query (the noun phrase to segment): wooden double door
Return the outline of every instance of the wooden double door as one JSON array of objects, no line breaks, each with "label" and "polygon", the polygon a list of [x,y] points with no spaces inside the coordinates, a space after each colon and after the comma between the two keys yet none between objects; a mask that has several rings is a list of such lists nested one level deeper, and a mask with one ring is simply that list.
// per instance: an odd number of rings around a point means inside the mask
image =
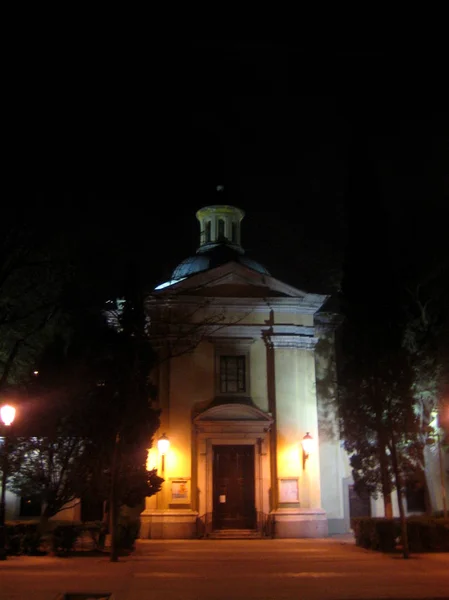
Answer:
[{"label": "wooden double door", "polygon": [[252,529],[256,527],[255,489],[255,454],[253,445],[215,445],[213,449],[213,525],[214,529]]}]

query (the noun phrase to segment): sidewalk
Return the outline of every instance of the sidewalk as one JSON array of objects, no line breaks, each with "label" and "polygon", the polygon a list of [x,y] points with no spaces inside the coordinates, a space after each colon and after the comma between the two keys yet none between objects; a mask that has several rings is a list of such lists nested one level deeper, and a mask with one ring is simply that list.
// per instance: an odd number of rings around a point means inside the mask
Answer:
[{"label": "sidewalk", "polygon": [[417,555],[407,560],[358,548],[348,536],[335,536],[326,539],[213,541],[209,540],[144,540],[144,552],[139,551],[112,564],[107,558],[9,557],[7,561],[0,562],[0,600],[56,600],[59,594],[70,592],[114,593],[114,600],[233,600],[335,600],[387,598],[409,599],[449,598],[449,554]]},{"label": "sidewalk", "polygon": [[351,533],[346,533],[342,534],[338,534],[332,535],[327,539],[338,541],[342,543],[355,545],[355,538],[353,534]]}]

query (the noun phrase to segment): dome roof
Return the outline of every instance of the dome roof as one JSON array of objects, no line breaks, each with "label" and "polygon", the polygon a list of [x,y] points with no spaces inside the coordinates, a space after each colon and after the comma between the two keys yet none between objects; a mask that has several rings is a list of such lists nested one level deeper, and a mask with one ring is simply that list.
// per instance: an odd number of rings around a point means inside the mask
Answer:
[{"label": "dome roof", "polygon": [[[238,263],[261,274],[270,275],[269,271],[261,264],[245,255],[245,251],[241,245],[241,222],[245,215],[244,211],[236,207],[225,204],[216,204],[204,207],[197,211],[196,216],[200,224],[200,244],[195,255],[189,257],[184,260],[174,269],[170,280],[159,285],[154,289],[159,290],[173,285],[186,278],[198,273],[206,271],[233,261]],[[223,194],[223,186],[217,186],[218,193]]]},{"label": "dome roof", "polygon": [[214,246],[207,250],[185,259],[175,268],[172,274],[172,280],[179,280],[197,273],[211,269],[220,266],[229,262],[234,261],[262,274],[270,275],[269,271],[261,264],[238,251],[227,244],[223,243]]}]

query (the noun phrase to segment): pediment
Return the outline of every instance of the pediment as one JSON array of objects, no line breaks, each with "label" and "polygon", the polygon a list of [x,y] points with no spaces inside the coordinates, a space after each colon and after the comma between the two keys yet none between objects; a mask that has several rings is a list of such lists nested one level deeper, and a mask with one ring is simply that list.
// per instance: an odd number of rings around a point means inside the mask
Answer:
[{"label": "pediment", "polygon": [[233,404],[223,404],[211,407],[198,415],[194,420],[197,423],[215,422],[246,421],[263,424],[270,426],[273,421],[271,416],[256,408],[245,404],[231,403]]},{"label": "pediment", "polygon": [[234,284],[235,285],[243,285],[247,286],[260,284],[260,277],[254,278],[250,277],[247,273],[245,273],[234,271],[230,271],[210,281],[206,285],[206,287],[215,287],[218,285]]},{"label": "pediment", "polygon": [[[302,299],[310,295],[306,292],[293,287],[269,275],[258,272],[236,262],[232,261],[223,265],[191,276],[159,291],[157,295],[174,294],[182,294],[209,296],[216,296],[226,288],[226,296],[232,288],[235,297],[250,297],[254,296],[273,297],[281,296]],[[323,295],[322,302],[327,298]]]}]

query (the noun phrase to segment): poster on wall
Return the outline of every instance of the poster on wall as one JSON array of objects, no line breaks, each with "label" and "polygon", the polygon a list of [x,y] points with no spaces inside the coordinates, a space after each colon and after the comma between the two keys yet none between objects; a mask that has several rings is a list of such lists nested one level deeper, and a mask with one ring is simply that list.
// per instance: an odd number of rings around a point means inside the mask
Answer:
[{"label": "poster on wall", "polygon": [[186,503],[190,502],[189,485],[189,481],[186,479],[177,479],[171,481],[171,503]]},{"label": "poster on wall", "polygon": [[279,503],[299,503],[299,493],[298,478],[281,478],[279,481]]}]

